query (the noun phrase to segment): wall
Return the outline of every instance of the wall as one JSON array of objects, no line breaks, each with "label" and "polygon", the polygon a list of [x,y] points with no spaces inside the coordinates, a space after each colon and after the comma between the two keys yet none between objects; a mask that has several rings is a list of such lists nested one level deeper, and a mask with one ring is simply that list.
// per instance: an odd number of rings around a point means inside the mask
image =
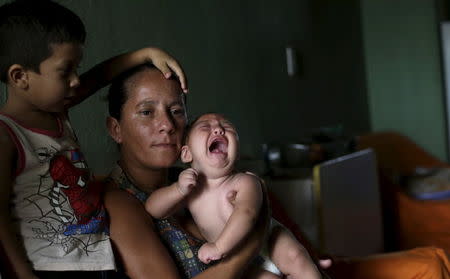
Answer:
[{"label": "wall", "polygon": [[[369,130],[368,104],[365,91],[358,0],[335,2],[330,0],[246,1],[175,1],[63,0],[59,2],[74,10],[86,24],[88,39],[81,71],[110,56],[147,45],[154,45],[165,49],[179,59],[189,77],[190,93],[188,97],[189,110],[192,115],[207,111],[216,111],[225,113],[237,124],[241,138],[243,158],[259,157],[260,143],[272,141],[299,141],[319,126],[343,124],[348,134],[353,134]],[[106,105],[104,101],[105,89],[74,109],[70,114],[88,160],[96,172],[105,173],[117,156],[116,147],[108,137],[105,130]],[[288,78],[285,67],[285,48],[288,44],[296,47],[303,58],[303,74],[295,78]]]},{"label": "wall", "polygon": [[435,1],[421,0],[400,0],[396,1],[384,0],[361,0],[361,10],[366,66],[371,125],[374,130],[395,130],[409,136],[420,145],[441,159],[447,159],[445,110],[440,60],[439,37]]},{"label": "wall", "polygon": [[0,83],[0,103],[2,103],[2,104],[6,101],[7,97],[6,90],[7,92],[6,85],[4,83]]}]

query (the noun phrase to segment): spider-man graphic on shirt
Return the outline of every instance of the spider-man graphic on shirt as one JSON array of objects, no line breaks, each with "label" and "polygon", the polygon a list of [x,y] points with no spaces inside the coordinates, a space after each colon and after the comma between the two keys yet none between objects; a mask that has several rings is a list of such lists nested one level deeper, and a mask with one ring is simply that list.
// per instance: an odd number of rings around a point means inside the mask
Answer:
[{"label": "spider-man graphic on shirt", "polygon": [[[103,184],[99,182],[92,180],[88,169],[76,167],[73,162],[63,155],[59,154],[51,158],[50,167],[50,174],[55,183],[53,187],[53,191],[58,193],[63,192],[67,198],[72,209],[76,219],[76,223],[71,223],[67,217],[61,214],[61,210],[58,205],[58,201],[53,205],[56,213],[66,225],[64,235],[85,234],[103,232],[107,231],[106,222],[106,212],[102,202]],[[81,159],[80,153],[75,150],[70,152],[71,159]]]}]

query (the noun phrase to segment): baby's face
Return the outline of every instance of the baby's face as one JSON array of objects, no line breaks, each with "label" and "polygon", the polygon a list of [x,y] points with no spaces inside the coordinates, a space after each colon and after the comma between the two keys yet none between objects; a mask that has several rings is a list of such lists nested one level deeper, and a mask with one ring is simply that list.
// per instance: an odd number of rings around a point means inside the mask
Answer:
[{"label": "baby's face", "polygon": [[192,167],[193,167],[200,171],[210,168],[219,168],[223,170],[231,171],[238,156],[238,136],[235,128],[231,122],[219,114],[207,114],[200,117],[194,124],[189,133],[187,142],[187,146],[192,155]]}]

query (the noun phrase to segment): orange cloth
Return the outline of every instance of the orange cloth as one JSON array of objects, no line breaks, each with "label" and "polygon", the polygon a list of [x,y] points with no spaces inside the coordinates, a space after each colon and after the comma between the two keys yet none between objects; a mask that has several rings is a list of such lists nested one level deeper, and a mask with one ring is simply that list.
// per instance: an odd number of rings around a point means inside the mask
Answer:
[{"label": "orange cloth", "polygon": [[450,251],[450,200],[434,201],[430,200],[424,201],[414,199],[406,195],[401,184],[396,183],[395,177],[411,175],[417,167],[443,167],[450,168],[449,164],[440,160],[429,153],[407,137],[395,132],[377,132],[359,136],[357,149],[371,148],[376,152],[380,176],[380,186],[384,208],[385,238],[387,250],[395,250],[410,249],[423,246],[435,246]]},{"label": "orange cloth", "polygon": [[450,271],[449,255],[443,249],[432,247],[424,247],[405,251],[381,254],[363,257],[339,259],[335,261],[331,268],[326,272],[334,279],[398,279],[450,279],[449,269]]},{"label": "orange cloth", "polygon": [[421,201],[415,200],[404,193],[399,191],[396,195],[398,208],[398,233],[399,231],[398,242],[399,248],[405,249],[423,246],[434,246],[441,247],[450,253],[450,200],[434,201]]}]

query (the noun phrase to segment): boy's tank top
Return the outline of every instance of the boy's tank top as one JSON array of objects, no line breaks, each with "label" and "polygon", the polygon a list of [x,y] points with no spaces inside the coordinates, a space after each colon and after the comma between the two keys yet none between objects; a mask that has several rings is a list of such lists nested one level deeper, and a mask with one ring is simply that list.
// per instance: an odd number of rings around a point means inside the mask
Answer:
[{"label": "boy's tank top", "polygon": [[27,127],[11,117],[0,113],[0,125],[6,129],[11,137],[17,149],[17,163],[15,170],[11,195],[11,210],[14,227],[22,239],[27,255],[35,270],[61,271],[66,270],[108,270],[115,269],[113,253],[107,230],[108,224],[102,198],[103,190],[102,184],[94,182],[85,162],[74,133],[67,118],[58,116],[59,132],[48,131]]}]

